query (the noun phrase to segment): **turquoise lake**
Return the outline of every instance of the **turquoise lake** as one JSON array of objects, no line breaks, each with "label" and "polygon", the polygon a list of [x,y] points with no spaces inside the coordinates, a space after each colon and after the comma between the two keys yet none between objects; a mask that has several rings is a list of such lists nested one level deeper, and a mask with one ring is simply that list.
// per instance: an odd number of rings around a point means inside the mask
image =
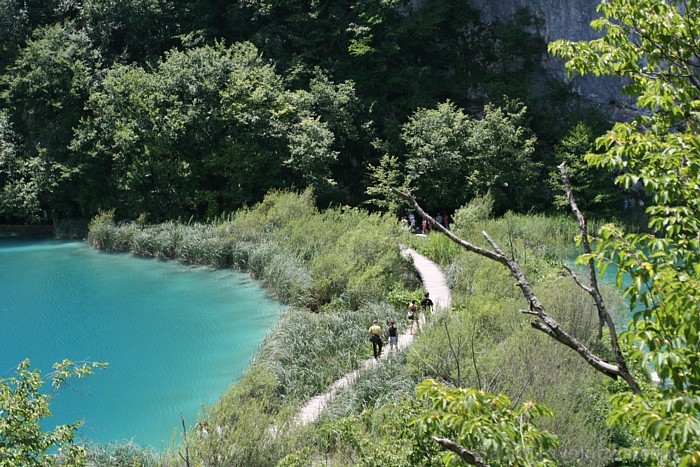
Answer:
[{"label": "turquoise lake", "polygon": [[187,267],[180,264],[96,251],[81,242],[40,239],[0,238],[0,377],[12,376],[17,364],[26,358],[45,375],[53,363],[65,359],[108,362],[109,366],[84,379],[74,380],[53,398],[52,407],[54,415],[46,426],[83,419],[86,424],[79,430],[79,438],[100,442],[130,440],[159,450],[181,440],[180,411],[189,427],[193,425],[204,404],[212,404],[240,377],[282,310],[282,306],[266,296],[265,291],[245,274],[232,271]]}]

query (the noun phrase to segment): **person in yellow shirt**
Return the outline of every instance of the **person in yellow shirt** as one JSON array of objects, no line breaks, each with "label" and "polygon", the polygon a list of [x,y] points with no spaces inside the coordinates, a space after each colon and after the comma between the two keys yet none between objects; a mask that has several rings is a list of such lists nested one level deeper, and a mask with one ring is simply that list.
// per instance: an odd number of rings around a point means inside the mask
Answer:
[{"label": "person in yellow shirt", "polygon": [[373,346],[374,359],[378,359],[381,354],[383,344],[382,339],[382,328],[378,325],[378,321],[375,319],[372,326],[369,329],[369,339]]}]

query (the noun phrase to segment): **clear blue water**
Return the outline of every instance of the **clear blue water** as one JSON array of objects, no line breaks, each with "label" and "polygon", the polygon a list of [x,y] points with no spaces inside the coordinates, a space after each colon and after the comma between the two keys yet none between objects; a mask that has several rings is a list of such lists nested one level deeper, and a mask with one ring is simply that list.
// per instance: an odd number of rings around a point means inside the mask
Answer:
[{"label": "clear blue water", "polygon": [[0,376],[11,376],[16,364],[29,357],[33,366],[47,373],[53,362],[65,359],[109,362],[109,367],[85,379],[74,380],[57,394],[52,402],[53,415],[48,425],[85,420],[78,437],[100,442],[128,440],[160,449],[181,438],[180,411],[188,425],[193,425],[204,404],[212,404],[239,378],[280,313],[281,305],[267,298],[264,291],[244,274],[231,271],[188,267],[178,264],[96,251],[79,242],[49,240],[0,238]]}]

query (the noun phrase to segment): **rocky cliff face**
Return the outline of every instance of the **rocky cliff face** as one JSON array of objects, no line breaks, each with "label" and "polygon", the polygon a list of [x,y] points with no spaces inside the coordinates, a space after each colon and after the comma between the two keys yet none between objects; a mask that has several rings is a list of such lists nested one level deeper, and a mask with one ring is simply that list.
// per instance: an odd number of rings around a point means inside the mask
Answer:
[{"label": "rocky cliff face", "polygon": [[[513,21],[516,14],[524,9],[532,16],[540,20],[531,32],[542,36],[547,43],[558,39],[579,40],[590,40],[598,37],[598,32],[592,29],[589,23],[601,15],[595,10],[601,0],[465,0],[474,9],[481,13],[481,19],[486,22],[498,21],[507,23]],[[620,92],[621,82],[617,79],[588,76],[569,79],[562,60],[548,55],[542,61],[551,74],[571,83],[576,91],[585,98],[597,104],[611,107],[607,110],[614,112],[623,102],[627,107],[629,100]]]},{"label": "rocky cliff face", "polygon": [[600,16],[595,10],[601,0],[467,0],[474,9],[481,12],[483,20],[489,22],[496,20],[507,22],[511,21],[516,13],[524,9],[528,10],[530,14],[542,20],[542,25],[539,32],[547,42],[559,39],[584,40],[589,40],[596,37],[595,31],[590,27],[590,22]]}]

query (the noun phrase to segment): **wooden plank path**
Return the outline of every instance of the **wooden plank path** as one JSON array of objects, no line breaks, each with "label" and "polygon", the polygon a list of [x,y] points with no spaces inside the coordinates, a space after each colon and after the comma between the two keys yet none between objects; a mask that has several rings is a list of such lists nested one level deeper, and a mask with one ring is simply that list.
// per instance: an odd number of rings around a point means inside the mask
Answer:
[{"label": "wooden plank path", "polygon": [[[429,292],[430,296],[434,303],[435,310],[449,309],[451,305],[451,294],[441,270],[435,263],[421,255],[411,248],[402,248],[402,255],[411,258],[422,280],[424,291]],[[321,413],[339,390],[352,384],[362,372],[378,364],[379,360],[371,358],[362,363],[359,369],[350,372],[332,384],[326,392],[309,400],[300,411],[296,421],[300,424],[306,424],[316,421]],[[409,346],[414,337],[406,331],[398,337],[398,349],[402,350]],[[385,359],[390,354],[388,342],[380,358]],[[425,317],[421,314],[421,326],[425,326]]]}]

